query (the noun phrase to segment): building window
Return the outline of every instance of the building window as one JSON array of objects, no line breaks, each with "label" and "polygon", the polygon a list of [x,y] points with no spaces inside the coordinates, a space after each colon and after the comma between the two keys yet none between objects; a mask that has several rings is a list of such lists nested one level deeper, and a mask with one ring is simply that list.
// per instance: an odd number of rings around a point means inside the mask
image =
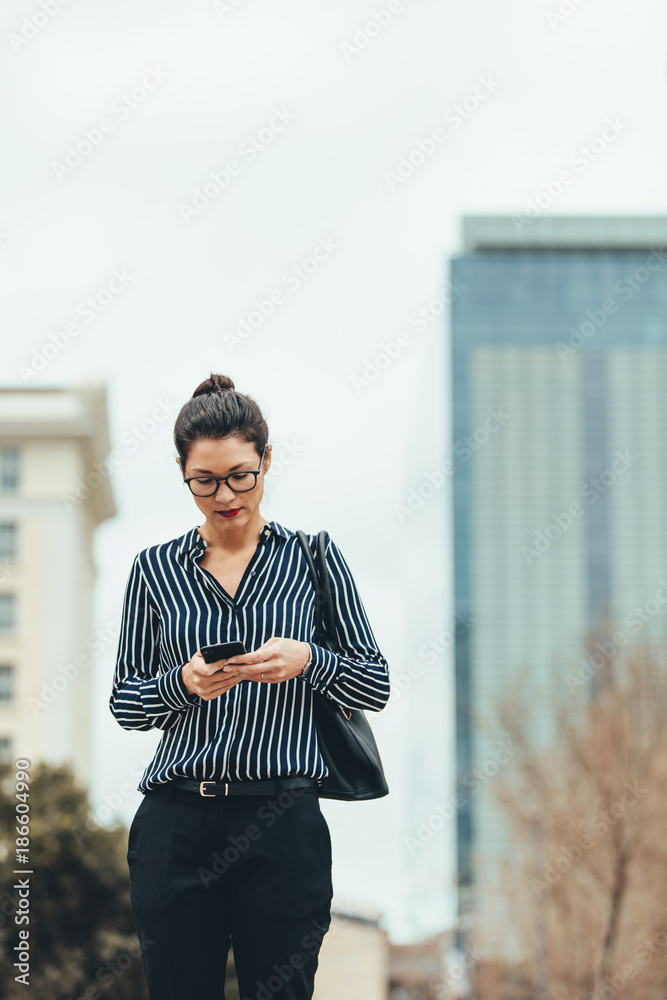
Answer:
[{"label": "building window", "polygon": [[19,484],[19,449],[15,447],[3,447],[0,451],[0,491],[6,493],[13,492],[17,492]]},{"label": "building window", "polygon": [[11,762],[11,739],[8,737],[0,737],[0,764],[7,764]]},{"label": "building window", "polygon": [[0,665],[0,704],[11,703],[14,699],[14,671],[12,665]]},{"label": "building window", "polygon": [[16,618],[16,602],[14,593],[5,593],[0,595],[0,633],[10,633],[15,630]]},{"label": "building window", "polygon": [[0,562],[13,564],[16,563],[17,539],[17,527],[15,522],[0,522]]}]

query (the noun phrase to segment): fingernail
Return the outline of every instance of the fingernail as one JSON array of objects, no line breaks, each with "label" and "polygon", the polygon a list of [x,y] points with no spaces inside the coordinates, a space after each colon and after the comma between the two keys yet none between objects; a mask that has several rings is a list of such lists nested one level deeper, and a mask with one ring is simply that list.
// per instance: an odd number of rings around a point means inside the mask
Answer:
[{"label": "fingernail", "polygon": [[231,672],[231,668],[232,667],[227,666],[223,667],[223,672]]}]

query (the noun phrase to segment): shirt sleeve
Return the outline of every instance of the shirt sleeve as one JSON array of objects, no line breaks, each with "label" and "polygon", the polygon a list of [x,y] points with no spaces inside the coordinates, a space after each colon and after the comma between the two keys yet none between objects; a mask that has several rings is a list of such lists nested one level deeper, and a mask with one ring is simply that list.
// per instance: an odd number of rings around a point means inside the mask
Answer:
[{"label": "shirt sleeve", "polygon": [[110,711],[124,729],[148,730],[154,728],[168,730],[177,723],[183,711],[201,702],[199,696],[189,692],[182,679],[182,663],[160,674],[159,617],[151,601],[147,583],[137,554],[132,565],[126,587],[123,604],[116,664],[112,690],[109,701]]},{"label": "shirt sleeve", "polygon": [[390,692],[388,665],[378,647],[350,570],[342,554],[330,537],[326,552],[336,623],[336,653],[313,642],[308,642],[312,655],[312,663],[305,679],[317,690],[325,693],[344,707],[375,711],[380,711],[388,701]]}]

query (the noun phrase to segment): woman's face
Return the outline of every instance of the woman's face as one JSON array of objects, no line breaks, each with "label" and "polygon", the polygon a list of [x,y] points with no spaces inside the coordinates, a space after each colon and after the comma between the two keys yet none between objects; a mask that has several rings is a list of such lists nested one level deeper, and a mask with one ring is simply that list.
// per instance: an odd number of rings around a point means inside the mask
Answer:
[{"label": "woman's face", "polygon": [[[191,477],[222,476],[259,469],[260,458],[254,445],[236,436],[231,436],[220,440],[208,439],[197,440],[190,446],[184,478]],[[197,506],[211,524],[218,526],[226,524],[240,526],[248,523],[257,517],[264,487],[264,476],[270,465],[270,454],[271,446],[267,444],[260,474],[253,489],[245,492],[236,493],[225,483],[219,482],[217,492],[210,496],[192,496]],[[235,510],[239,512],[225,516],[222,512],[230,512]]]}]

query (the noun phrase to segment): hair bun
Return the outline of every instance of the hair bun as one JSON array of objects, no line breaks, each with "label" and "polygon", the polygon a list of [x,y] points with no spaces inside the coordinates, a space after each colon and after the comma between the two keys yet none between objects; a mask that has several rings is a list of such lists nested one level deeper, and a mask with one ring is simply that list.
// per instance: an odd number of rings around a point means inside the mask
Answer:
[{"label": "hair bun", "polygon": [[228,377],[224,375],[211,373],[210,377],[201,383],[194,391],[192,398],[205,394],[211,394],[231,390],[235,390],[234,382]]}]

